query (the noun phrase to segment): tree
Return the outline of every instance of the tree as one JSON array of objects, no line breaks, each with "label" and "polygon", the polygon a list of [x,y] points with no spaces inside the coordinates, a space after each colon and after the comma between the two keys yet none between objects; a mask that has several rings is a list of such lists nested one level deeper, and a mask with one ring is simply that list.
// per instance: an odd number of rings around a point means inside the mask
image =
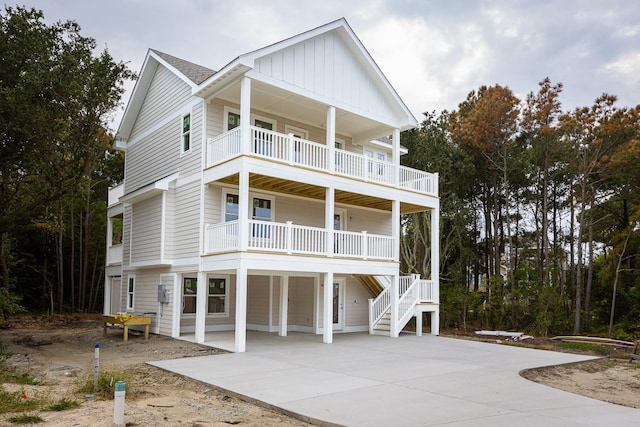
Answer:
[{"label": "tree", "polygon": [[79,25],[71,21],[46,25],[42,12],[33,9],[6,7],[0,18],[0,55],[3,59],[3,65],[0,69],[0,196],[4,203],[0,204],[0,260],[3,288],[9,289],[12,234],[20,227],[46,218],[55,224],[58,243],[57,272],[57,308],[62,309],[64,294],[64,253],[62,244],[65,224],[63,198],[77,191],[83,180],[90,176],[109,148],[109,138],[105,138],[105,129],[110,112],[118,105],[125,80],[134,77],[123,62],[115,62],[106,49],[94,56],[95,40],[81,35]]}]

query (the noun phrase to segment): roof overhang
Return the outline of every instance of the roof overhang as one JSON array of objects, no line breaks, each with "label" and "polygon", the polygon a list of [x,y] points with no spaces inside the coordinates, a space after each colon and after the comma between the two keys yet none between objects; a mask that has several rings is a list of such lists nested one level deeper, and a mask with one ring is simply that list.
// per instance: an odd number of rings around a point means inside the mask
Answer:
[{"label": "roof overhang", "polygon": [[175,181],[178,177],[178,173],[173,173],[173,174],[126,194],[120,197],[119,201],[123,203],[132,204],[159,195],[168,190],[171,182]]}]

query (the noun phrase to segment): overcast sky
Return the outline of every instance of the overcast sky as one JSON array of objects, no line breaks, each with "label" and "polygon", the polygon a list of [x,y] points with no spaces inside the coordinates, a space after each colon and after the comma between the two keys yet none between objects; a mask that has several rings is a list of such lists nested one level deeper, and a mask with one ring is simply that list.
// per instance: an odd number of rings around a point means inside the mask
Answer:
[{"label": "overcast sky", "polygon": [[[462,0],[134,0],[24,0],[17,3],[43,10],[47,21],[74,20],[81,25],[83,35],[95,38],[100,49],[107,48],[115,59],[127,62],[132,70],[139,72],[148,48],[153,48],[217,70],[239,55],[254,50],[329,22],[344,16],[392,85],[420,122],[424,111],[454,110],[468,93],[482,85],[498,84],[510,87],[521,100],[531,91],[537,91],[539,82],[546,77],[564,84],[562,100],[564,111],[589,105],[604,92],[619,96],[618,106],[634,106],[640,103],[640,0],[502,0],[484,1]],[[125,95],[123,102],[129,98],[130,90]]]}]

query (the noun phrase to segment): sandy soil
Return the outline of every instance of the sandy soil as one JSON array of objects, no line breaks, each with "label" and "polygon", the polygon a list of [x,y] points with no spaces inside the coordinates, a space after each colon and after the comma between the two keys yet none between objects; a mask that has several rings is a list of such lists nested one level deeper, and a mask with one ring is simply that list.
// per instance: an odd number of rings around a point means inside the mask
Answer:
[{"label": "sandy soil", "polygon": [[[78,383],[92,378],[94,358],[94,343],[100,343],[100,370],[125,370],[132,375],[126,387],[131,392],[135,387],[136,397],[127,394],[125,417],[126,426],[188,426],[192,427],[241,425],[246,426],[309,426],[304,422],[228,395],[207,385],[175,375],[145,364],[148,361],[218,354],[221,350],[155,335],[146,342],[140,333],[131,332],[128,343],[123,341],[121,328],[109,328],[107,338],[103,337],[101,323],[98,316],[58,317],[53,320],[24,319],[6,324],[0,332],[0,339],[6,353],[12,354],[5,362],[19,370],[28,369],[42,385],[30,385],[2,384],[6,391],[24,391],[27,396],[49,396],[54,402],[64,397],[81,402],[81,407],[61,412],[38,412],[48,426],[111,426],[113,419],[113,401],[87,397],[78,391]],[[567,391],[626,406],[640,408],[640,362],[629,363],[627,359],[604,358],[580,363],[527,370],[521,373],[525,378]],[[0,425],[10,425],[6,419],[13,414],[2,414],[0,418]],[[540,348],[551,349],[549,342],[529,344]]]},{"label": "sandy soil", "polygon": [[[124,342],[120,328],[108,328],[107,338],[103,337],[101,320],[94,318],[57,318],[53,321],[28,320],[12,321],[0,331],[0,339],[7,353],[12,354],[5,362],[19,370],[29,369],[43,385],[31,386],[3,384],[5,391],[24,391],[27,396],[48,396],[54,401],[65,398],[80,401],[81,407],[61,412],[38,412],[48,426],[113,426],[113,401],[87,397],[78,391],[78,383],[93,378],[94,350],[95,342],[100,344],[100,369],[113,371],[124,370],[131,374],[135,384],[127,383],[127,391],[135,386],[136,398],[127,393],[125,408],[125,421],[127,426],[187,426],[194,427],[238,425],[247,426],[306,426],[311,425],[228,395],[204,384],[175,375],[145,364],[149,361],[209,355],[223,352],[216,349],[152,334],[147,342],[142,334],[130,331],[129,340]],[[0,414],[0,425],[11,425],[7,420],[12,414]]]}]

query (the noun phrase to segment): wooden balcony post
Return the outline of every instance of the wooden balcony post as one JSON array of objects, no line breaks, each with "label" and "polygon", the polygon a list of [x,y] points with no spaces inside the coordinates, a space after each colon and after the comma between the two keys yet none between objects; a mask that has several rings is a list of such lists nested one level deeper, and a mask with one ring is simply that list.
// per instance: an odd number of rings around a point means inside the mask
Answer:
[{"label": "wooden balcony post", "polygon": [[327,157],[327,166],[330,173],[335,173],[335,141],[336,125],[335,121],[336,117],[336,111],[334,106],[329,106],[327,110],[326,138],[327,142]]},{"label": "wooden balcony post", "polygon": [[433,283],[433,296],[434,302],[439,303],[439,270],[440,266],[439,253],[439,246],[440,242],[439,231],[439,205],[430,211],[431,219],[430,217],[431,225],[431,246],[430,250],[431,260],[431,279]]},{"label": "wooden balcony post", "polygon": [[251,78],[244,76],[241,81],[240,106],[240,119],[241,141],[241,154],[249,154],[251,151],[250,122],[251,92]]},{"label": "wooden balcony post", "polygon": [[286,221],[286,249],[288,255],[292,254],[292,221]]},{"label": "wooden balcony post", "polygon": [[393,132],[392,139],[392,155],[394,176],[393,179],[393,183],[395,186],[399,186],[400,180],[400,130],[396,128]]},{"label": "wooden balcony post", "polygon": [[335,210],[334,206],[335,200],[335,189],[331,187],[326,188],[325,205],[325,227],[327,235],[326,248],[326,252],[328,257],[332,257],[334,254],[334,244],[335,240],[334,238],[335,234],[334,229],[334,218]]},{"label": "wooden balcony post", "polygon": [[368,240],[367,231],[362,231],[362,238],[363,240],[362,245],[363,259],[366,260],[368,259],[368,255],[369,251],[368,246]]},{"label": "wooden balcony post", "polygon": [[240,251],[246,251],[248,247],[249,235],[249,207],[250,203],[249,192],[249,174],[248,170],[241,170],[239,173],[239,188],[238,225],[239,229],[238,234]]}]

